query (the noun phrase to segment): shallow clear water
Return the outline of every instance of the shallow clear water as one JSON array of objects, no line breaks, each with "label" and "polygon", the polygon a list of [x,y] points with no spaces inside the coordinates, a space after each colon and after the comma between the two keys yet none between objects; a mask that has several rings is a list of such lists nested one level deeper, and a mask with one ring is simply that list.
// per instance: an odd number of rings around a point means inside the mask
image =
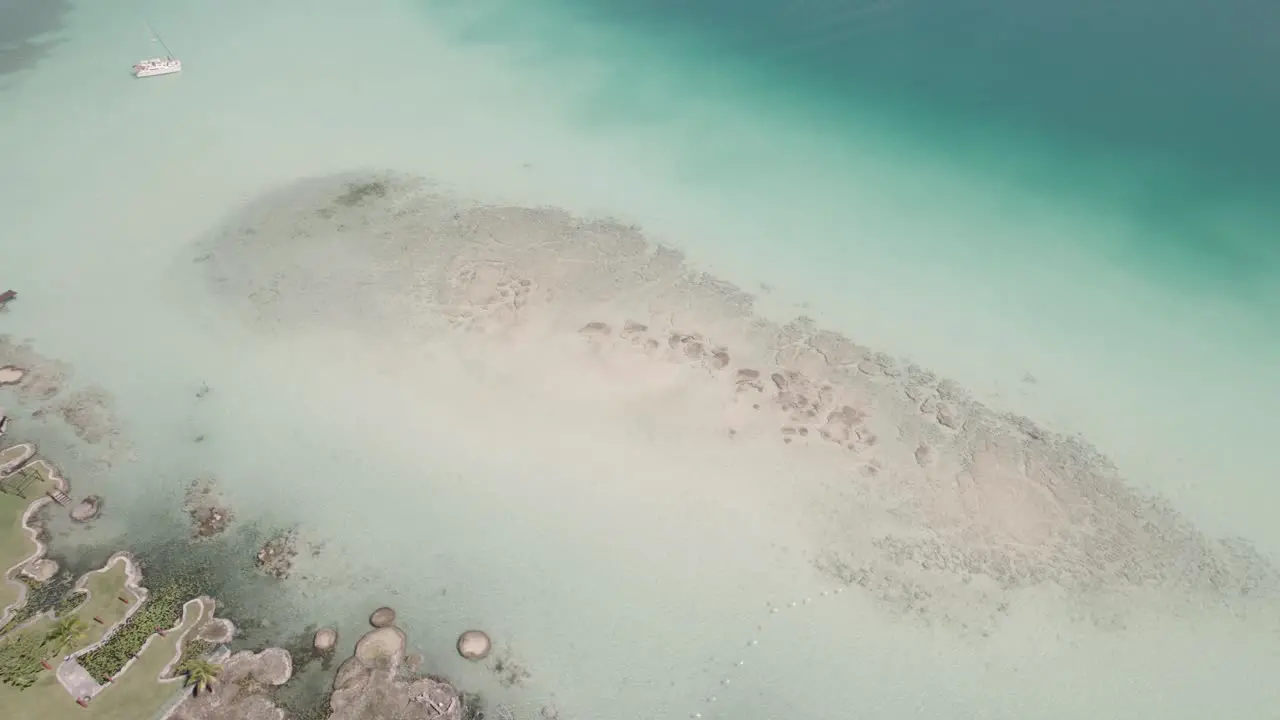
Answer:
[{"label": "shallow clear water", "polygon": [[[108,389],[130,450],[106,472],[68,458],[74,489],[107,495],[110,511],[92,531],[65,539],[66,546],[159,545],[186,532],[177,510],[187,480],[214,473],[246,528],[294,526],[320,553],[301,557],[295,578],[277,586],[237,575],[248,560],[229,561],[228,610],[268,622],[251,637],[276,642],[312,623],[338,622],[349,641],[370,608],[389,601],[432,665],[533,715],[550,697],[567,717],[953,717],[1265,717],[1278,699],[1270,627],[1212,613],[1137,612],[1109,631],[1069,617],[1070,600],[1048,586],[1022,592],[987,638],[905,619],[813,572],[806,489],[792,458],[771,447],[726,449],[628,396],[602,407],[561,390],[573,378],[485,375],[380,313],[363,329],[309,322],[262,331],[208,285],[198,248],[248,200],[301,178],[383,167],[431,178],[465,198],[553,206],[640,224],[649,236],[687,251],[691,264],[757,293],[764,310],[783,319],[802,312],[865,343],[957,379],[982,399],[1096,443],[1134,484],[1160,492],[1209,535],[1242,535],[1270,555],[1278,551],[1268,397],[1280,397],[1280,263],[1275,242],[1276,88],[1261,31],[1271,20],[1255,5],[1217,6],[1210,21],[1192,22],[1190,9],[1120,6],[1030,10],[991,3],[761,4],[418,3],[75,4],[40,62],[0,78],[0,284],[21,291],[0,329],[73,366],[75,381]],[[455,633],[475,624],[488,629],[531,670],[524,687],[499,688],[490,672],[450,657]],[[155,51],[143,20],[151,20],[186,64],[182,76],[134,82],[126,65]],[[57,428],[23,420],[53,447]],[[349,270],[335,260],[334,288]]]}]

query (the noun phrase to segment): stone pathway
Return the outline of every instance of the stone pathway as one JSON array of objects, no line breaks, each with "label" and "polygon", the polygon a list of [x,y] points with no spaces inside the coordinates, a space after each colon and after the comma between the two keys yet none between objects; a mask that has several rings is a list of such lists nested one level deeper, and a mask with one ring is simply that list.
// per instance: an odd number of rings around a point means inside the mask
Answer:
[{"label": "stone pathway", "polygon": [[57,669],[57,679],[74,699],[93,697],[104,688],[73,658],[64,661]]}]

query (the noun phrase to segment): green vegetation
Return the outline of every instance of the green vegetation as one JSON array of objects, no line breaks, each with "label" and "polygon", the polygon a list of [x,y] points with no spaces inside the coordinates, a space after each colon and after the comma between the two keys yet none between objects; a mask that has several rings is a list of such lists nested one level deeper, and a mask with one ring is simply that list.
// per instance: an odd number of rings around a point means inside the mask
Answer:
[{"label": "green vegetation", "polygon": [[[0,493],[0,573],[3,573],[32,554],[37,546],[22,527],[22,517],[32,502],[53,487],[46,474],[41,471],[43,465],[35,465],[42,482],[34,484],[25,491],[26,498],[10,493]],[[19,588],[13,582],[0,581],[0,612],[18,600]]]},{"label": "green vegetation", "polygon": [[54,647],[54,655],[62,654],[86,638],[89,630],[87,624],[75,615],[62,618],[56,621],[52,629],[47,633],[45,641]]},{"label": "green vegetation", "polygon": [[34,685],[39,675],[44,669],[42,663],[50,654],[44,640],[38,634],[27,632],[0,642],[0,682],[23,690]]},{"label": "green vegetation", "polygon": [[179,669],[180,673],[185,676],[184,686],[192,688],[193,695],[197,695],[201,692],[209,690],[222,671],[222,666],[203,659],[192,659],[183,664]]},{"label": "green vegetation", "polygon": [[75,611],[88,599],[89,595],[82,590],[78,590],[65,595],[55,604],[54,609],[55,616],[62,617],[67,615]]},{"label": "green vegetation", "polygon": [[41,596],[45,594],[46,587],[51,583],[41,583],[26,575],[17,575],[9,584],[9,589],[16,593],[17,583],[22,583],[26,588],[23,605],[15,609],[9,620],[0,630],[0,636],[29,620],[40,612],[39,608]]},{"label": "green vegetation", "polygon": [[0,682],[19,689],[26,689],[35,684],[41,672],[45,671],[44,662],[76,646],[88,636],[88,626],[77,617],[68,617],[57,622],[43,634],[38,628],[25,631],[0,642]]},{"label": "green vegetation", "polygon": [[75,593],[82,605],[77,612],[56,619],[47,617],[36,620],[23,629],[0,640],[0,683],[21,689],[31,686],[44,669],[42,661],[77,650],[99,640],[111,625],[122,619],[129,605],[120,601],[121,597],[136,603],[136,596],[125,589],[126,575],[124,563],[118,562],[107,568],[87,575],[85,581],[85,591]]},{"label": "green vegetation", "polygon": [[[173,628],[181,618],[185,599],[195,596],[188,578],[176,579],[139,606],[140,598],[126,587],[126,564],[120,561],[85,576],[81,588],[76,589],[73,575],[63,572],[43,583],[8,571],[36,551],[36,545],[22,525],[21,518],[33,502],[54,486],[41,464],[33,468],[40,479],[25,489],[26,497],[0,492],[0,585],[0,612],[16,602],[23,585],[27,586],[24,601],[0,630],[0,714],[5,718],[128,720],[151,717],[180,695],[181,681],[160,682],[160,673],[175,659],[179,639],[204,619],[206,612],[196,613],[177,631],[155,639],[120,678],[113,677],[158,627]],[[114,679],[86,708],[80,707],[47,667],[58,664],[53,660],[97,642],[116,625],[120,627],[102,647],[81,660],[100,683],[110,676]],[[200,661],[212,646],[194,638],[184,644],[181,662]],[[137,611],[121,626],[124,615],[136,607]]]},{"label": "green vegetation", "polygon": [[[176,680],[160,682],[160,673],[175,659],[177,644],[184,634],[194,629],[205,616],[194,612],[180,630],[154,639],[127,671],[113,681],[85,708],[81,708],[56,680],[52,672],[41,671],[34,685],[22,690],[0,683],[0,718],[38,718],[42,720],[138,720],[153,717],[169,702],[176,700],[182,689],[182,683]],[[94,623],[90,625],[92,633],[100,628]],[[89,617],[83,609],[80,616]]]},{"label": "green vegetation", "polygon": [[180,669],[185,666],[190,662],[204,657],[214,648],[214,644],[200,639],[193,636],[188,638],[184,641],[181,656],[176,666]]},{"label": "green vegetation", "polygon": [[79,658],[80,664],[100,683],[113,676],[131,659],[139,653],[147,639],[159,629],[166,630],[175,626],[182,616],[182,608],[187,599],[178,584],[171,584],[152,594],[134,614],[101,646]]}]

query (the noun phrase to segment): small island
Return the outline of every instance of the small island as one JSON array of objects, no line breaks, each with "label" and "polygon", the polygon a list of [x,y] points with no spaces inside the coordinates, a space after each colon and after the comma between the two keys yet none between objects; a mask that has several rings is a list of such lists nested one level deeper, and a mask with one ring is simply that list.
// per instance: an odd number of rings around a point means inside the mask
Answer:
[{"label": "small island", "polygon": [[[275,703],[275,691],[292,677],[294,668],[290,651],[274,647],[234,652],[228,647],[237,630],[229,620],[215,617],[216,601],[209,597],[189,597],[179,584],[147,589],[137,564],[127,552],[117,552],[99,569],[81,576],[69,589],[53,587],[58,563],[46,558],[35,522],[37,511],[52,504],[68,512],[77,523],[91,521],[102,509],[102,498],[91,495],[74,504],[67,481],[28,443],[0,445],[0,617],[0,702],[6,720],[59,720],[66,718],[209,720],[285,720],[287,712]],[[442,678],[422,672],[420,656],[406,656],[407,639],[391,607],[381,607],[370,614],[371,629],[357,641],[353,654],[340,665],[321,716],[333,720],[392,717],[408,720],[472,720],[483,717],[477,696],[462,693]],[[187,499],[197,536],[217,533],[230,520],[231,514],[212,501],[212,485],[198,480]],[[263,551],[273,557],[263,570],[278,577],[287,574],[292,539],[274,538]],[[332,653],[337,643],[337,630],[325,627],[314,635],[315,652]]]}]

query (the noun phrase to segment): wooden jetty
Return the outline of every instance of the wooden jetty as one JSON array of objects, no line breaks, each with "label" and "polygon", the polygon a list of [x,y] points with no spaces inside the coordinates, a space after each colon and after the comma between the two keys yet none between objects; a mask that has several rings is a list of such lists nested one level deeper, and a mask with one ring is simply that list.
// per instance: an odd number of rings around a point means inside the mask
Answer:
[{"label": "wooden jetty", "polygon": [[47,491],[47,495],[59,505],[65,507],[69,506],[73,500],[69,496],[60,489],[55,488]]}]

